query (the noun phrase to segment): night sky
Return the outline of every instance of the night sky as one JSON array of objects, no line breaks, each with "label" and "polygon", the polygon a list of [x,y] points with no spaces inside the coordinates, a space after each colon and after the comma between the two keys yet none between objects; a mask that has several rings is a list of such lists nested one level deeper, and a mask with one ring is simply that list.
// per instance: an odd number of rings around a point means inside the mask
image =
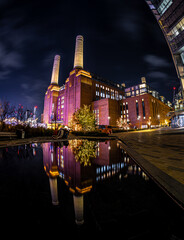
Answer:
[{"label": "night sky", "polygon": [[9,101],[13,105],[23,104],[27,109],[37,105],[39,117],[43,111],[44,95],[50,83],[54,57],[57,53],[61,56],[59,85],[62,85],[65,81],[73,67],[75,44],[75,39],[77,35],[83,35],[84,39],[84,69],[100,76],[118,83],[125,83],[127,87],[140,83],[140,78],[145,75],[148,84],[165,96],[168,100],[172,101],[172,90],[173,86],[179,87],[179,83],[169,49],[160,28],[144,0],[88,0],[83,1],[69,0],[36,1],[32,0],[0,0],[0,99]]}]

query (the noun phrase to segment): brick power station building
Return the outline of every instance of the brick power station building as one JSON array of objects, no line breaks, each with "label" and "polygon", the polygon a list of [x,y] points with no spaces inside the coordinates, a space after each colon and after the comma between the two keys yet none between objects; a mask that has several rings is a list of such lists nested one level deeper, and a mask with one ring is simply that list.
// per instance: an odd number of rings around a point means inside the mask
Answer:
[{"label": "brick power station building", "polygon": [[70,121],[74,112],[85,105],[90,105],[96,116],[96,125],[106,125],[117,126],[116,121],[120,117],[129,123],[131,123],[131,127],[144,128],[148,128],[148,123],[153,126],[157,126],[168,123],[169,119],[166,114],[170,111],[170,107],[163,97],[158,95],[160,94],[152,89],[147,85],[145,77],[141,79],[141,84],[136,85],[126,89],[124,84],[119,84],[105,80],[83,69],[83,36],[79,35],[76,39],[74,62],[74,67],[66,80],[64,85],[60,87],[58,84],[59,69],[60,63],[60,56],[56,54],[54,61],[51,83],[46,92],[44,102],[43,123],[47,124],[48,127],[52,127],[55,123],[70,126]]}]

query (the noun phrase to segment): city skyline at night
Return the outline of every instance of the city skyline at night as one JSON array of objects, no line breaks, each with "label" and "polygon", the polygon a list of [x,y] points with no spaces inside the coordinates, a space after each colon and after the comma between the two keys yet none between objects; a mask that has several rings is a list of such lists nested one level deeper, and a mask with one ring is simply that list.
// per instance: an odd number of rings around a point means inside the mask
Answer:
[{"label": "city skyline at night", "polygon": [[173,86],[179,87],[179,83],[170,52],[166,42],[158,25],[147,5],[143,0],[138,2],[134,0],[129,1],[126,5],[120,1],[96,1],[91,4],[84,1],[69,1],[66,3],[55,1],[51,4],[47,2],[39,1],[36,4],[31,1],[26,2],[9,0],[10,1],[1,1],[1,19],[0,24],[1,30],[0,53],[1,57],[0,68],[0,98],[8,100],[13,104],[22,104],[27,107],[38,105],[39,118],[43,110],[43,102],[44,96],[51,79],[52,68],[54,56],[57,54],[61,56],[59,79],[59,85],[64,84],[69,73],[73,68],[75,41],[75,37],[80,34],[84,36],[84,45],[85,49],[84,58],[84,69],[117,83],[125,83],[127,87],[134,85],[140,82],[141,77],[146,77],[148,84],[157,90],[169,100],[172,101],[173,94],[172,90]]}]

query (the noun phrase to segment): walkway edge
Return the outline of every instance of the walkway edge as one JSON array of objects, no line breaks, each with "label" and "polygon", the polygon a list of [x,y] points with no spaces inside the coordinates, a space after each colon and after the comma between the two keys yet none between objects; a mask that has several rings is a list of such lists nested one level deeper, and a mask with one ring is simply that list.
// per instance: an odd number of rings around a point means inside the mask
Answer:
[{"label": "walkway edge", "polygon": [[120,145],[136,163],[142,168],[144,172],[160,186],[184,211],[184,185],[173,178],[151,163],[134,150],[126,144],[123,140],[118,137],[115,138],[119,141]]}]

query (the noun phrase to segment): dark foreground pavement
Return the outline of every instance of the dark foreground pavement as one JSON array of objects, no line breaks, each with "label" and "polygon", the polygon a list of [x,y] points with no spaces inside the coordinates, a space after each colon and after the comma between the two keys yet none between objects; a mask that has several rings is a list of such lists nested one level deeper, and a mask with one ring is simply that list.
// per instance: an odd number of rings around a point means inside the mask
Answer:
[{"label": "dark foreground pavement", "polygon": [[125,132],[113,134],[121,141],[122,146],[135,161],[157,182],[165,191],[169,193],[171,197],[175,200],[184,208],[184,129],[159,129],[157,130],[148,130],[133,132]]}]

